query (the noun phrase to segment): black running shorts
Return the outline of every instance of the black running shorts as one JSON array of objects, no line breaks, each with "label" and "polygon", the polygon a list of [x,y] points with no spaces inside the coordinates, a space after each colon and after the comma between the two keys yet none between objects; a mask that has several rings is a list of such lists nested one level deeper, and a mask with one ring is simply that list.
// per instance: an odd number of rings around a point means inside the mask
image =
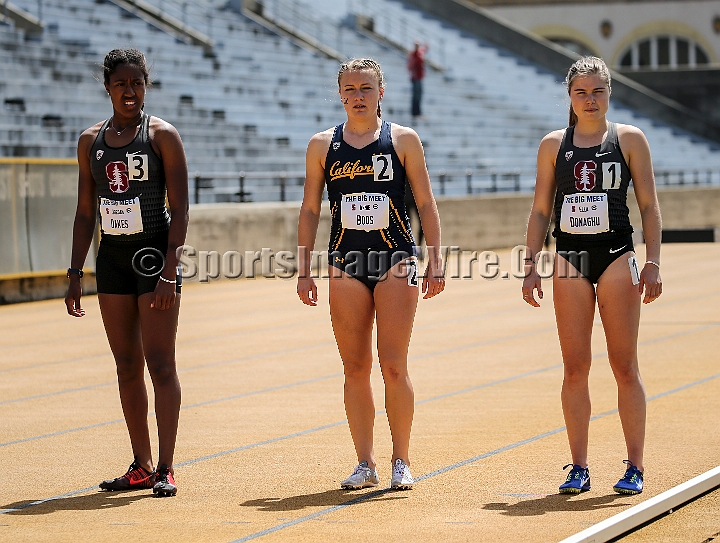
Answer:
[{"label": "black running shorts", "polygon": [[[167,249],[168,236],[166,232],[150,238],[134,241],[117,241],[105,235],[101,240],[96,261],[96,270],[97,290],[99,294],[119,294],[126,295],[130,294],[138,296],[154,291],[165,264],[165,256]],[[180,292],[180,281],[177,282],[176,291]]]}]

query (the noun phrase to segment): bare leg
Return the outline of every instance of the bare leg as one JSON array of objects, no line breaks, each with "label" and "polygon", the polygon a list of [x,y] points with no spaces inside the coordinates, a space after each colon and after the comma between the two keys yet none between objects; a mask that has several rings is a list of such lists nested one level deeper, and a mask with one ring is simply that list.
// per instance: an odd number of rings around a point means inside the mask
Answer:
[{"label": "bare leg", "polygon": [[418,287],[408,285],[407,278],[398,276],[401,264],[398,264],[376,288],[374,294],[377,317],[377,330],[379,359],[385,385],[385,404],[393,442],[393,462],[399,458],[409,465],[409,443],[414,411],[414,394],[407,367],[407,356],[419,292]]},{"label": "bare leg", "polygon": [[561,396],[563,412],[566,425],[573,464],[583,467],[588,466],[588,438],[591,409],[588,380],[591,363],[591,338],[595,307],[595,290],[590,282],[578,274],[574,267],[558,255],[555,275],[553,279],[553,292],[555,313],[564,366],[564,376]]},{"label": "bare leg", "polygon": [[123,411],[131,442],[133,453],[139,464],[149,471],[153,471],[153,465],[147,418],[148,410],[148,399],[144,376],[145,364],[141,337],[136,295],[123,295],[99,294],[98,297],[103,321],[108,339],[116,364],[120,397]]},{"label": "bare leg", "polygon": [[344,387],[344,399],[347,418],[359,462],[367,461],[369,467],[374,469],[376,465],[373,446],[373,433],[375,414],[375,408],[370,380],[372,364],[372,329],[374,317],[374,305],[371,291],[358,280],[352,278],[343,272],[341,275],[331,274],[329,292],[331,318],[338,349],[343,362],[345,378]]},{"label": "bare leg", "polygon": [[642,471],[646,416],[646,401],[644,387],[640,376],[637,355],[637,341],[639,324],[641,299],[636,286],[632,285],[631,277],[627,260],[633,253],[629,252],[613,262],[603,274],[598,282],[597,293],[599,309],[606,337],[609,361],[618,386],[618,408],[627,447],[628,460]]},{"label": "bare leg", "polygon": [[143,346],[147,365],[153,384],[155,395],[155,409],[158,429],[159,447],[158,465],[166,464],[172,473],[181,399],[181,391],[176,369],[175,350],[175,343],[179,313],[180,299],[178,295],[174,308],[159,310],[149,307],[154,297],[154,293],[147,293],[140,296],[138,300]]}]

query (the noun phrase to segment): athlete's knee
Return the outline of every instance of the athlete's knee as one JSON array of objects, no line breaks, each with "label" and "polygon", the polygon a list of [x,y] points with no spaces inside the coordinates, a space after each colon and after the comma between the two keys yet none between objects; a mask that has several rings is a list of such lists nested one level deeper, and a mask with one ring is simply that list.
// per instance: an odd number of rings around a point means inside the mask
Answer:
[{"label": "athlete's knee", "polygon": [[394,363],[386,361],[381,361],[381,370],[384,381],[388,386],[404,380],[408,377],[408,373],[406,363]]},{"label": "athlete's knee", "polygon": [[611,357],[611,365],[616,381],[619,386],[635,386],[641,382],[640,374],[637,362],[634,358],[625,358],[618,360],[613,360]]},{"label": "athlete's knee", "polygon": [[369,380],[372,366],[372,360],[356,359],[352,360],[343,361],[344,373],[346,380]]},{"label": "athlete's knee", "polygon": [[590,370],[590,364],[582,362],[572,362],[568,363],[567,360],[564,365],[564,382],[572,385],[586,383],[588,379]]},{"label": "athlete's knee", "polygon": [[144,379],[144,366],[142,356],[133,356],[129,354],[127,355],[116,355],[115,358],[117,378],[119,382],[127,382],[139,379]]},{"label": "athlete's knee", "polygon": [[160,354],[156,355],[146,355],[146,360],[149,373],[154,384],[162,384],[169,381],[175,380],[177,377],[176,364],[174,356],[175,355]]}]

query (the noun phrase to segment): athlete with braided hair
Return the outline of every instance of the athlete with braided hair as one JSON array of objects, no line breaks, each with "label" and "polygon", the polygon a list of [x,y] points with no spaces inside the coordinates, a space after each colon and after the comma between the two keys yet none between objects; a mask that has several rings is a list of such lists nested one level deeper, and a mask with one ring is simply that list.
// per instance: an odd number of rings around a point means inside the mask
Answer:
[{"label": "athlete with braided hair", "polygon": [[385,404],[393,442],[391,488],[410,489],[414,483],[409,466],[409,446],[414,407],[414,395],[407,368],[407,355],[418,298],[418,275],[415,247],[404,204],[405,181],[407,177],[414,193],[428,246],[429,264],[421,286],[426,299],[440,293],[444,287],[440,257],[440,223],[419,137],[412,129],[382,121],[380,103],[385,91],[384,77],[379,65],[373,59],[356,59],[342,64],[338,76],[339,92],[347,117],[345,122],[312,137],[307,150],[305,187],[298,228],[298,244],[307,251],[300,254],[297,292],[304,304],[317,306],[317,287],[310,274],[309,252],[315,244],[323,191],[326,186],[331,206],[332,222],[329,249],[329,299],[332,324],[345,373],[344,396],[346,413],[359,464],[341,486],[352,489],[374,486],[379,483],[373,447],[375,409],[370,381],[372,362],[372,322],[377,318],[377,346],[381,370],[385,384]]},{"label": "athlete with braided hair", "polygon": [[[627,449],[626,472],[614,487],[617,493],[634,494],[642,492],[644,476],[643,456],[646,414],[645,393],[638,366],[637,347],[641,297],[644,291],[643,303],[650,303],[661,295],[660,262],[661,219],[656,192],[649,146],[644,134],[637,127],[609,122],[606,118],[611,90],[610,73],[603,61],[595,57],[583,57],[572,65],[565,80],[571,103],[569,128],[552,132],[543,139],[539,148],[535,195],[527,230],[526,276],[522,288],[523,298],[530,305],[539,307],[534,291],[542,298],[541,280],[534,259],[542,247],[553,211],[556,218],[557,257],[553,282],[553,294],[557,325],[564,366],[564,377],[561,398],[572,458],[571,469],[560,489],[560,493],[578,493],[591,489],[588,462],[588,438],[591,409],[588,380],[591,363],[591,341],[596,301],[605,333],[608,357],[618,388],[618,407]],[[642,221],[646,256],[645,264],[639,268],[635,255],[626,197],[631,178]]]},{"label": "athlete with braided hair", "polygon": [[[69,289],[65,300],[69,315],[82,318],[81,287],[82,268],[92,240],[98,215],[101,221],[101,237],[96,266],[98,298],[104,325],[116,365],[121,402],[135,459],[126,474],[99,484],[102,490],[152,489],[159,496],[173,496],[178,490],[174,480],[173,460],[181,397],[175,359],[175,343],[180,301],[180,276],[176,272],[177,262],[176,249],[184,244],[188,220],[188,175],[185,154],[179,134],[171,124],[143,112],[145,94],[150,82],[146,58],[136,49],[115,49],[106,55],[103,65],[104,85],[113,106],[113,115],[83,132],[78,141],[79,182],[78,203],[74,225]],[[144,375],[145,364],[149,371],[155,394],[155,410],[159,440],[158,470],[153,465],[148,424],[148,399]]]}]

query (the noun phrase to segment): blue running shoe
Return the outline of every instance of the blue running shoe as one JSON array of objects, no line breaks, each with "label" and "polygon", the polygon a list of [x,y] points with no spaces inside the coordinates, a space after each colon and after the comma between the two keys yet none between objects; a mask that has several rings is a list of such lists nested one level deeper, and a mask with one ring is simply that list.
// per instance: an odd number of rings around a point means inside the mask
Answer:
[{"label": "blue running shoe", "polygon": [[563,467],[563,471],[572,465],[572,468],[567,476],[566,482],[559,486],[559,492],[562,493],[578,494],[591,489],[590,481],[589,468],[583,468],[578,465],[568,464]]},{"label": "blue running shoe", "polygon": [[643,473],[627,459],[622,462],[628,465],[624,475],[613,488],[616,493],[625,494],[633,495],[641,493],[643,490],[644,480]]}]

